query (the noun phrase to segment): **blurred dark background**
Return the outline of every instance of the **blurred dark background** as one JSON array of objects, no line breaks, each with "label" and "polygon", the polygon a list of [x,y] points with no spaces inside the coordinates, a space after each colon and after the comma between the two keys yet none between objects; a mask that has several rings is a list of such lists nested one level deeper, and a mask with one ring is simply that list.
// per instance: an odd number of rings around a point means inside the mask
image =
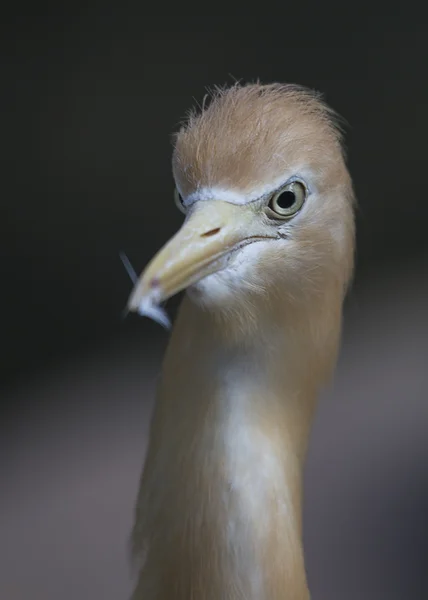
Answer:
[{"label": "blurred dark background", "polygon": [[130,586],[125,553],[156,377],[168,335],[150,320],[120,317],[132,285],[119,260],[119,251],[126,251],[137,272],[180,225],[182,217],[173,204],[170,136],[188,109],[204,96],[206,86],[251,80],[296,82],[319,90],[348,123],[346,137],[350,167],[358,199],[358,246],[355,284],[347,303],[343,350],[334,387],[321,402],[308,459],[305,528],[309,578],[314,598],[416,599],[428,597],[428,402],[427,353],[428,255],[426,182],[428,118],[427,42],[424,21],[391,13],[376,17],[349,9],[329,13],[325,5],[284,7],[282,16],[149,16],[126,5],[113,11],[90,3],[73,14],[5,15],[2,21],[2,90],[1,301],[2,498],[0,502],[0,596],[12,600],[48,598],[124,599]]}]

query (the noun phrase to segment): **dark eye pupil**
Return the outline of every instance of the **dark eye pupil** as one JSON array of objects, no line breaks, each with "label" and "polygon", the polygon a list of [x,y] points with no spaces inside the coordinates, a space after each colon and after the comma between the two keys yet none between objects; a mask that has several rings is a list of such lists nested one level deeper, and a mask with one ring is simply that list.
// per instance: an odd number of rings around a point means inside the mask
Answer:
[{"label": "dark eye pupil", "polygon": [[279,207],[283,209],[287,209],[291,208],[294,204],[296,200],[295,193],[291,191],[283,191],[278,197],[276,201],[276,203]]}]

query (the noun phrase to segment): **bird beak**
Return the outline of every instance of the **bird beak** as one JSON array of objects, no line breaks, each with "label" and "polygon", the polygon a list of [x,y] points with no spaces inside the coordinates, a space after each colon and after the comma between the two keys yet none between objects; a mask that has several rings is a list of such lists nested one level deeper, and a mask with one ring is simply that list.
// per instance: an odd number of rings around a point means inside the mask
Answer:
[{"label": "bird beak", "polygon": [[166,300],[191,285],[222,268],[224,264],[220,259],[244,243],[268,237],[262,230],[263,226],[250,205],[237,205],[218,200],[198,202],[179,231],[155,256],[138,279],[128,302],[128,309],[154,318],[162,322],[159,314],[153,314],[159,303]]}]

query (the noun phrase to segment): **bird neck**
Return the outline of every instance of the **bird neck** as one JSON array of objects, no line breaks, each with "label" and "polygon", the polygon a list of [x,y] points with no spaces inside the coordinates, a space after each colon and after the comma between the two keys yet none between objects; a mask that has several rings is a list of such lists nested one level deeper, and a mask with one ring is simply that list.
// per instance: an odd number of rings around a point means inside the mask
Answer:
[{"label": "bird neck", "polygon": [[185,298],[178,317],[166,355],[151,431],[150,441],[137,506],[134,540],[135,553],[145,550],[145,561],[134,596],[135,600],[183,600],[194,597],[204,600],[245,598],[249,600],[304,600],[308,598],[301,537],[302,469],[319,380],[310,377],[311,356],[307,354],[304,369],[300,363],[307,344],[297,347],[297,341],[283,332],[268,344],[259,339],[243,345],[227,342],[216,330],[216,321]]}]

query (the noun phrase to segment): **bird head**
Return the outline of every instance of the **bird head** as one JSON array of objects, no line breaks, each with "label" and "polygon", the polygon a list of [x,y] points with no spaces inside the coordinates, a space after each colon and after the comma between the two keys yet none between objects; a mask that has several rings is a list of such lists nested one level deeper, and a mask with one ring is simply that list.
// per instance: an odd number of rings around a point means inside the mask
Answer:
[{"label": "bird head", "polygon": [[328,298],[341,304],[352,271],[354,236],[352,184],[344,160],[340,131],[333,111],[326,106],[316,93],[297,86],[276,84],[268,85],[251,84],[216,90],[208,105],[190,115],[175,137],[173,171],[176,186],[174,194],[175,202],[186,218],[182,227],[151,261],[137,282],[129,300],[128,309],[156,317],[157,305],[186,288],[191,299],[213,313],[242,318],[249,315],[254,322],[263,314],[274,310],[285,313],[293,308],[308,309]]}]

